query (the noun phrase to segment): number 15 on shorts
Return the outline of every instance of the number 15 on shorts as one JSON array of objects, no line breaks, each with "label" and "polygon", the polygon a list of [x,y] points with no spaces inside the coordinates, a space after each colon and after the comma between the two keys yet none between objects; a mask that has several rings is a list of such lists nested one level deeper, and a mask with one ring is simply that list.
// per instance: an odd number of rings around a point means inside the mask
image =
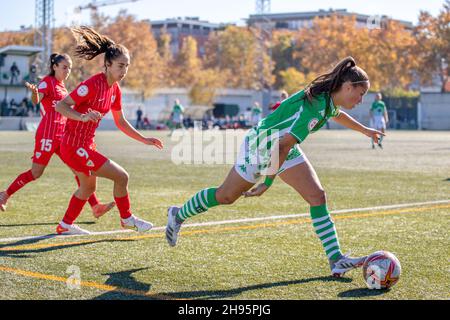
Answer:
[{"label": "number 15 on shorts", "polygon": [[52,148],[52,143],[54,142],[50,139],[42,139],[41,142],[41,151],[46,152],[50,152]]}]

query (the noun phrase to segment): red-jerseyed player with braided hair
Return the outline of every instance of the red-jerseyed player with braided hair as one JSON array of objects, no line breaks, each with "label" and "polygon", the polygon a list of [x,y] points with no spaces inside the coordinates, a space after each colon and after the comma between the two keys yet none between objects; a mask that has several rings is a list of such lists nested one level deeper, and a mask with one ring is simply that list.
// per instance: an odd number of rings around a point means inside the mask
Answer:
[{"label": "red-jerseyed player with braided hair", "polygon": [[114,182],[114,198],[120,213],[122,227],[136,230],[140,232],[147,231],[152,228],[152,224],[136,217],[131,212],[128,191],[128,173],[120,166],[107,158],[97,151],[94,142],[95,132],[102,117],[110,111],[119,130],[135,140],[162,149],[164,144],[158,139],[144,137],[130,125],[123,115],[121,101],[121,91],[118,83],[126,76],[130,62],[130,56],[127,48],[87,27],[73,28],[72,33],[76,36],[78,43],[75,50],[76,56],[90,61],[100,54],[104,54],[104,65],[105,71],[95,75],[82,83],[68,96],[56,105],[56,110],[68,118],[66,127],[61,146],[61,156],[65,163],[75,171],[80,181],[80,187],[73,195],[63,219],[57,228],[57,234],[89,234],[89,232],[78,227],[74,223],[90,195],[96,190],[96,177],[108,178]]},{"label": "red-jerseyed player with braided hair", "polygon": [[[55,53],[50,56],[49,70],[49,74],[43,78],[37,86],[26,82],[25,84],[32,92],[32,100],[33,104],[42,103],[41,113],[42,119],[38,127],[35,137],[35,147],[32,159],[32,165],[31,169],[19,175],[11,184],[7,190],[0,192],[0,210],[5,212],[8,199],[27,184],[40,178],[43,174],[54,153],[60,156],[60,144],[67,119],[59,113],[55,111],[55,105],[65,97],[68,93],[63,82],[69,77],[72,66],[72,61],[69,55]],[[115,203],[101,204],[94,193],[89,199],[89,204],[91,205],[94,216],[99,218],[114,207]]]}]

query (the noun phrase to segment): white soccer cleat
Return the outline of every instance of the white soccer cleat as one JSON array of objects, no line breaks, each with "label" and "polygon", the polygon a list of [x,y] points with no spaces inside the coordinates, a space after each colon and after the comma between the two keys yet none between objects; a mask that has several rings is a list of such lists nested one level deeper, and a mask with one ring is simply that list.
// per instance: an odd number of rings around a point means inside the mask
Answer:
[{"label": "white soccer cleat", "polygon": [[6,191],[2,191],[1,193],[0,191],[0,210],[4,212],[5,212],[7,207],[6,203],[7,203],[9,197]]},{"label": "white soccer cleat", "polygon": [[148,231],[153,228],[153,224],[151,223],[136,217],[137,216],[132,215],[130,218],[126,219],[121,219],[121,222],[122,228],[127,229],[132,229],[139,232],[144,232]]},{"label": "white soccer cleat", "polygon": [[69,225],[63,222],[62,222],[57,226],[56,231],[58,235],[88,235],[92,233],[88,231],[83,229],[76,225],[75,224]]},{"label": "white soccer cleat", "polygon": [[170,207],[168,210],[168,223],[166,227],[166,240],[168,241],[169,245],[173,247],[176,246],[179,232],[182,224],[181,222],[177,221],[176,217],[178,212],[181,209],[177,207]]},{"label": "white soccer cleat", "polygon": [[353,269],[357,268],[362,267],[367,257],[368,256],[360,257],[349,257],[349,253],[341,257],[336,261],[334,262],[330,261],[331,273],[333,277],[341,277],[347,272]]}]

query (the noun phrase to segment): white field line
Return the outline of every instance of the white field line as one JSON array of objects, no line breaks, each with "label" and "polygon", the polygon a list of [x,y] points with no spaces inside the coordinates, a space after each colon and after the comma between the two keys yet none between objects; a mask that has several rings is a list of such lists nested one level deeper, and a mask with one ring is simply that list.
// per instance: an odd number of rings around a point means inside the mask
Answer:
[{"label": "white field line", "polygon": [[[188,224],[183,225],[183,228],[194,227],[214,226],[218,225],[235,224],[262,221],[279,220],[305,217],[309,217],[310,213],[304,213],[300,214],[279,215],[254,218],[248,218],[229,220],[217,221],[200,223]],[[112,230],[114,231],[92,232],[87,235],[60,235],[52,234],[40,236],[17,237],[0,239],[0,243],[7,243],[11,242],[41,240],[56,238],[70,238],[95,236],[119,234],[132,233],[136,232],[132,230]],[[332,215],[347,213],[366,211],[374,211],[394,209],[421,206],[450,203],[450,200],[440,200],[438,201],[422,202],[371,207],[361,208],[347,209],[331,211]],[[151,231],[158,231],[165,230],[165,227],[154,227]]]}]

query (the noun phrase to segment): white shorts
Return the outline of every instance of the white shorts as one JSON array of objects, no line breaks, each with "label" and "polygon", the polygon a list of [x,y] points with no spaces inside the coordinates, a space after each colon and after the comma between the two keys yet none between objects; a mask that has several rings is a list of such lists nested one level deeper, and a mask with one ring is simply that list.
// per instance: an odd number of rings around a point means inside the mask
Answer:
[{"label": "white shorts", "polygon": [[173,116],[172,121],[176,124],[181,124],[183,121],[183,115],[179,114],[177,114]]},{"label": "white shorts", "polygon": [[259,125],[257,124],[261,121],[262,117],[261,115],[253,115],[252,120],[253,127],[254,126]]},{"label": "white shorts", "polygon": [[378,130],[384,129],[385,131],[386,127],[386,123],[384,117],[374,117],[373,124],[374,128]]},{"label": "white shorts", "polygon": [[[259,179],[263,176],[261,168],[261,165],[248,163],[246,162],[247,150],[246,141],[244,141],[241,146],[239,155],[237,161],[235,165],[235,169],[240,176],[245,180],[253,184],[257,183]],[[305,162],[307,158],[304,154],[299,145],[295,145],[290,151],[285,162],[283,164],[277,173],[279,174],[283,172],[288,169]]]}]

